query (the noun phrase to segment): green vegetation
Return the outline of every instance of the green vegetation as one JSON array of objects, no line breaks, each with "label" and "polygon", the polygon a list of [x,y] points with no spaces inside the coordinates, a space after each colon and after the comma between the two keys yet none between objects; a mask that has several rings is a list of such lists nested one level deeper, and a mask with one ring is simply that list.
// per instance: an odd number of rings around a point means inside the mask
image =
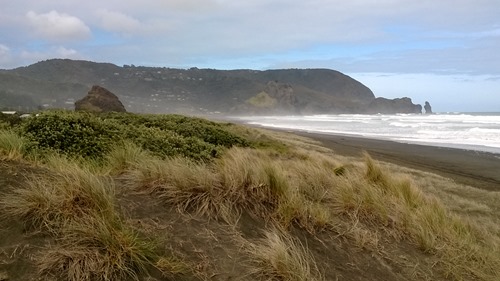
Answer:
[{"label": "green vegetation", "polygon": [[[26,175],[21,184],[0,194],[1,220],[21,223],[27,235],[42,233],[49,242],[32,254],[36,259],[36,275],[59,280],[139,280],[149,275],[206,280],[225,271],[210,264],[208,257],[220,255],[223,248],[232,246],[234,251],[226,255],[226,262],[242,256],[237,273],[248,280],[327,280],[340,276],[326,261],[342,263],[335,255],[354,247],[350,255],[357,255],[354,261],[362,258],[361,252],[369,252],[370,260],[384,260],[408,279],[459,280],[498,280],[500,276],[500,228],[496,222],[500,219],[495,200],[481,205],[468,204],[485,213],[479,224],[466,215],[452,210],[452,205],[473,199],[453,200],[428,188],[424,178],[394,171],[365,154],[363,159],[345,159],[303,140],[239,126],[176,115],[90,114],[58,111],[44,113],[0,129],[0,160],[27,164],[35,171]],[[226,245],[214,251],[203,238]],[[197,242],[191,253],[186,249]],[[177,233],[184,227],[184,236]],[[196,220],[189,229],[191,219]]]},{"label": "green vegetation", "polygon": [[248,146],[249,142],[229,130],[230,125],[216,123],[201,119],[191,118],[175,115],[158,116],[150,115],[119,114],[97,115],[79,112],[51,111],[41,113],[35,118],[29,118],[19,126],[19,134],[27,139],[28,149],[35,153],[41,150],[50,150],[73,157],[101,159],[114,147],[123,146],[124,141],[134,144],[161,158],[169,157],[178,155],[205,161],[218,156],[222,149],[233,146]]}]

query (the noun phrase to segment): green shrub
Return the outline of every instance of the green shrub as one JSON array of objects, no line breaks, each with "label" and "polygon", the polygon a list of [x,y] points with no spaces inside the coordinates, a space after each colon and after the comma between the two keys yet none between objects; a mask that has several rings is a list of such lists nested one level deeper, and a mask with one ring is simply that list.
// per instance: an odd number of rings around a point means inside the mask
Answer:
[{"label": "green shrub", "polygon": [[20,114],[4,114],[0,112],[0,128],[4,128],[13,127],[22,122],[22,118],[20,118]]},{"label": "green shrub", "polygon": [[183,137],[190,138],[198,138],[208,143],[219,146],[230,147],[235,146],[246,147],[250,145],[249,141],[225,128],[232,125],[230,124],[222,124],[199,118],[190,117],[179,115],[143,115],[129,114],[114,113],[105,115],[105,118],[108,118],[116,120],[123,124],[135,126],[144,126],[150,128],[157,128],[161,130],[172,131]]},{"label": "green shrub", "polygon": [[181,136],[174,132],[157,128],[150,128],[141,126],[139,127],[134,127],[135,131],[129,129],[127,138],[132,140],[138,145],[144,149],[150,151],[154,155],[164,158],[173,156],[180,155],[199,160],[207,160],[218,155],[218,151],[216,146],[193,137],[186,138]]},{"label": "green shrub", "polygon": [[23,135],[34,144],[33,148],[54,150],[72,156],[95,157],[101,157],[109,150],[114,140],[117,136],[113,134],[111,128],[101,121],[88,114],[78,113],[60,112],[48,112],[42,113],[35,117],[29,118],[23,125],[21,130]]},{"label": "green shrub", "polygon": [[173,115],[162,115],[110,114],[96,115],[80,112],[52,111],[42,113],[37,116],[27,119],[21,127],[20,132],[29,142],[28,150],[54,150],[69,156],[100,159],[113,148],[121,145],[125,142],[132,143],[156,156],[163,158],[181,155],[196,160],[208,160],[219,155],[222,147],[241,146],[247,146],[249,141],[224,129],[223,125],[206,120]]}]

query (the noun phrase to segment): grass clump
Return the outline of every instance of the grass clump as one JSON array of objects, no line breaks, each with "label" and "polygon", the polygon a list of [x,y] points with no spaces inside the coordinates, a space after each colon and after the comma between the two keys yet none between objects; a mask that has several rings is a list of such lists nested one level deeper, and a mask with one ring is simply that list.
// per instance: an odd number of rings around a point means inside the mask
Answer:
[{"label": "grass clump", "polygon": [[26,147],[26,143],[25,139],[19,136],[18,134],[11,130],[0,130],[0,158],[8,160],[18,160],[22,158],[25,153]]},{"label": "grass clump", "polygon": [[138,281],[138,274],[145,272],[147,268],[154,265],[159,256],[155,254],[155,244],[143,238],[122,220],[115,207],[115,193],[113,183],[109,177],[96,175],[91,171],[63,157],[52,156],[47,163],[48,170],[41,174],[28,179],[24,188],[18,188],[3,196],[0,202],[3,218],[21,221],[31,231],[36,232],[41,231],[55,238],[56,244],[45,251],[38,257],[37,262],[40,275],[61,280],[123,280],[129,278]]},{"label": "grass clump", "polygon": [[25,188],[16,189],[2,199],[1,204],[5,213],[22,220],[31,228],[37,229],[42,228],[54,232],[69,221],[78,218],[90,215],[97,215],[111,221],[116,219],[116,213],[114,209],[114,188],[109,178],[96,176],[89,170],[80,168],[75,164],[71,164],[64,158],[57,158],[60,160],[52,159],[53,163],[65,163],[59,167],[65,170],[52,174],[48,174],[32,178],[27,181]]},{"label": "grass clump", "polygon": [[138,280],[138,276],[147,272],[148,267],[152,266],[158,257],[155,252],[156,244],[140,238],[136,232],[126,227],[120,222],[111,223],[96,217],[87,217],[83,220],[74,221],[63,227],[59,236],[58,244],[54,249],[50,249],[41,255],[37,261],[41,276],[56,276],[62,280]]},{"label": "grass clump", "polygon": [[314,260],[314,257],[300,241],[281,231],[276,229],[272,229],[265,232],[265,237],[261,239],[254,244],[250,244],[248,249],[251,259],[251,267],[250,272],[255,276],[267,280],[282,280],[297,281],[308,280],[315,281],[324,280]]},{"label": "grass clump", "polygon": [[[197,163],[184,159],[158,160],[149,165],[139,164],[134,173],[128,173],[130,182],[137,178],[135,185],[153,193],[180,210],[222,219],[232,223],[244,211],[268,221],[272,221],[285,228],[296,225],[312,233],[317,231],[332,230],[350,237],[361,248],[367,248],[376,251],[383,235],[389,235],[392,239],[409,241],[423,252],[437,257],[446,276],[455,279],[476,277],[494,281],[499,274],[491,269],[500,264],[500,259],[492,257],[500,251],[498,245],[488,250],[488,244],[497,245],[500,238],[482,234],[479,226],[471,224],[451,213],[435,198],[425,194],[407,178],[391,174],[366,154],[364,165],[348,165],[339,177],[336,167],[345,167],[327,158],[313,154],[309,157],[299,154],[292,158],[290,152],[281,157],[271,152],[245,148],[232,148],[214,163]],[[461,249],[462,254],[458,255],[457,249]]]}]

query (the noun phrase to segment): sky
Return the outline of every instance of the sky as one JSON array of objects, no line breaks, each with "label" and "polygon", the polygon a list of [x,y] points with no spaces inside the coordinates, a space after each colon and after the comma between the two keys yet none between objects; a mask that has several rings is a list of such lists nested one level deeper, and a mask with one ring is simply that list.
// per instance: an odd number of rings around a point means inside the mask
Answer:
[{"label": "sky", "polygon": [[161,67],[233,69],[324,68],[341,71],[368,86],[377,97],[410,97],[416,103],[430,102],[436,112],[458,111],[500,111],[500,0],[254,0],[144,0],[138,1],[116,0],[83,1],[69,0],[0,0],[0,69],[10,69],[53,58],[81,59],[99,62],[109,62],[119,65],[129,64]]}]

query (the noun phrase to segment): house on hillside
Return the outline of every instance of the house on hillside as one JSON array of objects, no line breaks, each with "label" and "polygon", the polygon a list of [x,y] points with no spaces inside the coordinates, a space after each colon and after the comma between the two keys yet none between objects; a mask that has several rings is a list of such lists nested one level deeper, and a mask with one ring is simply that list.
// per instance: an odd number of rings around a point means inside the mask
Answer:
[{"label": "house on hillside", "polygon": [[11,115],[13,115],[17,113],[17,111],[1,111],[2,114]]}]

